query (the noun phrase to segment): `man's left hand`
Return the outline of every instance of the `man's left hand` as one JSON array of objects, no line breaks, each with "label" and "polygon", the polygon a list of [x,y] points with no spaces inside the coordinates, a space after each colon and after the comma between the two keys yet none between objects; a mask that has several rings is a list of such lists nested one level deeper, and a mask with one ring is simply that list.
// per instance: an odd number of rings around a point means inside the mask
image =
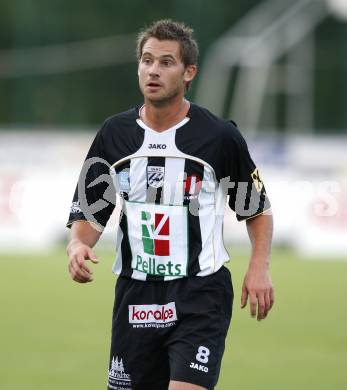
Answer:
[{"label": "man's left hand", "polygon": [[242,289],[241,304],[241,308],[246,307],[249,296],[250,302],[250,312],[252,317],[257,317],[258,321],[264,320],[274,304],[274,290],[269,272],[267,268],[254,266],[249,268],[245,276]]}]

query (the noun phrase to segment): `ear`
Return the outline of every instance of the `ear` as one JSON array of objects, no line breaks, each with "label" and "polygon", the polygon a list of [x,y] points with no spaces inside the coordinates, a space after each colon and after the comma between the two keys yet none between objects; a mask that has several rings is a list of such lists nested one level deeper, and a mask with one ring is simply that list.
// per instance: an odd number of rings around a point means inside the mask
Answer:
[{"label": "ear", "polygon": [[197,72],[197,66],[195,65],[189,65],[185,68],[184,75],[184,81],[187,83],[191,82],[194,78]]}]

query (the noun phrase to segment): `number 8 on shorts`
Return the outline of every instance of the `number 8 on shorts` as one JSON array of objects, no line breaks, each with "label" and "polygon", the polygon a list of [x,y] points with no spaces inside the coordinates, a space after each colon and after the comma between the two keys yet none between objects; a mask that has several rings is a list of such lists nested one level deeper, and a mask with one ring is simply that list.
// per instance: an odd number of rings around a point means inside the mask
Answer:
[{"label": "number 8 on shorts", "polygon": [[196,359],[197,361],[205,364],[208,363],[208,356],[210,355],[210,351],[207,347],[201,346],[198,348],[198,352],[196,355]]}]

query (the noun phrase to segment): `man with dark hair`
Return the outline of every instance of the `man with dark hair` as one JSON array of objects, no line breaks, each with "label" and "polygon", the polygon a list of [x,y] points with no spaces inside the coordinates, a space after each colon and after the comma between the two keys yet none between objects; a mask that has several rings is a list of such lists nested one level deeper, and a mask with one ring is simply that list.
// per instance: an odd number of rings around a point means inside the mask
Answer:
[{"label": "man with dark hair", "polygon": [[185,92],[197,73],[198,46],[192,35],[192,30],[181,23],[165,20],[155,23],[139,34],[137,51],[139,85],[144,97],[144,104],[108,118],[97,134],[87,156],[74,197],[68,224],[71,228],[71,239],[67,248],[70,275],[76,282],[84,283],[92,281],[91,271],[86,264],[86,260],[97,261],[93,248],[114,209],[114,193],[118,194],[123,205],[117,238],[117,259],[113,269],[118,276],[112,326],[112,337],[108,383],[108,389],[159,390],[212,390],[217,383],[227,332],[231,318],[233,294],[230,272],[224,265],[230,258],[224,247],[222,235],[224,207],[229,196],[228,204],[235,211],[238,220],[246,221],[252,247],[252,253],[242,289],[241,306],[245,307],[249,297],[251,315],[261,321],[266,317],[274,302],[274,294],[268,269],[272,234],[272,218],[268,199],[257,169],[251,158],[245,141],[233,122],[219,119],[206,109],[184,99]]},{"label": "man with dark hair", "polygon": [[[150,38],[155,38],[161,41],[174,41],[179,43],[180,47],[180,54],[182,62],[185,68],[190,65],[197,65],[199,52],[197,43],[192,36],[193,30],[182,23],[173,22],[170,20],[161,20],[160,22],[154,23],[147,29],[139,33],[137,43],[137,58],[140,63],[143,46]],[[186,89],[189,89],[190,82],[186,82]]]},{"label": "man with dark hair", "polygon": [[197,65],[197,63],[199,52],[197,42],[192,38],[193,30],[182,23],[176,23],[169,20],[161,20],[161,21],[153,24],[147,29],[139,33],[137,44],[137,55],[138,61],[140,61],[144,44],[151,38],[155,38],[161,41],[166,40],[178,42],[180,45],[181,59],[185,67],[189,65]]}]

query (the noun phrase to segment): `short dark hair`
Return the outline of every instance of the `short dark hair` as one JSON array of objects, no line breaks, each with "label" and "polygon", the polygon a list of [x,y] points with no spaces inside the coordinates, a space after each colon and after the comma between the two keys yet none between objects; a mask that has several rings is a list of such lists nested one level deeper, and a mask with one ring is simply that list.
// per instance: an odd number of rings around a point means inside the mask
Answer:
[{"label": "short dark hair", "polygon": [[186,68],[189,65],[197,65],[197,63],[199,52],[197,41],[193,37],[193,29],[187,26],[183,23],[173,21],[169,19],[164,19],[152,23],[149,27],[144,29],[138,34],[137,43],[137,57],[140,62],[142,54],[143,47],[149,38],[155,38],[159,40],[166,40],[177,41],[180,45],[181,60]]}]

